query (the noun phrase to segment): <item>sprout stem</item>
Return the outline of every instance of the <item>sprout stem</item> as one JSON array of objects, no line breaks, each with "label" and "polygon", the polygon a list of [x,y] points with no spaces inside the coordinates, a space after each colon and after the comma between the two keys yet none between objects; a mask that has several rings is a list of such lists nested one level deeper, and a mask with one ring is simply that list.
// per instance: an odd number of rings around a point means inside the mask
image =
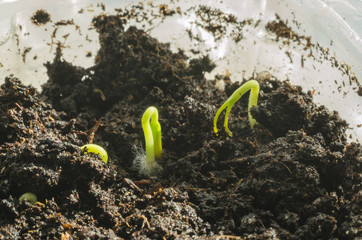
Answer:
[{"label": "sprout stem", "polygon": [[151,165],[154,164],[156,159],[158,159],[162,157],[162,152],[161,131],[161,127],[158,121],[158,111],[156,107],[150,106],[144,113],[142,117],[142,127],[144,132],[146,149],[146,161],[147,165]]},{"label": "sprout stem", "polygon": [[89,152],[94,153],[100,156],[104,162],[106,164],[108,160],[108,155],[105,149],[98,145],[94,144],[87,144],[83,146],[82,145],[81,149],[84,153],[88,153]]},{"label": "sprout stem", "polygon": [[255,119],[251,116],[250,110],[253,106],[257,105],[259,92],[260,86],[259,88],[259,83],[255,80],[250,80],[245,83],[237,89],[219,109],[216,114],[214,120],[214,126],[213,128],[216,135],[218,135],[217,122],[219,116],[223,110],[227,107],[224,120],[224,126],[225,130],[228,134],[228,135],[232,137],[232,132],[229,130],[228,125],[228,116],[230,112],[233,105],[249,90],[251,90],[249,98],[248,109],[248,113],[249,121],[251,129],[253,129],[255,124],[257,123]]},{"label": "sprout stem", "polygon": [[20,203],[24,201],[28,201],[30,203],[34,205],[37,201],[37,198],[35,194],[28,192],[29,193],[25,193],[19,197],[19,201]]}]

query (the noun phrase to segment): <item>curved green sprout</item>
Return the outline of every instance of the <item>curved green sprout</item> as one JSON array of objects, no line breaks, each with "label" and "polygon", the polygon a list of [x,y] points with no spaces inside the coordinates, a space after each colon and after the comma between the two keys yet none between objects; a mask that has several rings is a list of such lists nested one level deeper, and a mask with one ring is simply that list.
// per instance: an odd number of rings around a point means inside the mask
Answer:
[{"label": "curved green sprout", "polygon": [[159,122],[158,121],[158,111],[156,107],[150,106],[144,113],[142,117],[142,127],[144,132],[146,149],[146,162],[149,164],[154,164],[155,160],[158,159],[162,157],[162,152],[161,131],[161,127]]},{"label": "curved green sprout", "polygon": [[108,155],[104,148],[101,147],[101,146],[94,144],[87,144],[83,146],[82,145],[81,149],[84,153],[88,153],[89,152],[94,153],[100,156],[104,162],[106,164],[108,160]]},{"label": "curved green sprout", "polygon": [[155,174],[159,172],[162,168],[158,164],[156,160],[161,158],[162,156],[161,128],[161,126],[158,120],[158,110],[153,106],[147,108],[142,117],[142,126],[145,138],[146,154],[142,148],[134,148],[135,152],[134,167],[138,169],[141,174],[150,176]]},{"label": "curved green sprout", "polygon": [[19,197],[19,201],[20,203],[24,201],[28,201],[30,203],[34,205],[37,201],[37,198],[35,194],[29,192],[27,193],[26,193],[22,195]]},{"label": "curved green sprout", "polygon": [[230,111],[232,107],[247,91],[251,89],[250,96],[249,95],[248,113],[250,126],[253,130],[255,124],[257,123],[255,119],[251,116],[250,110],[253,106],[257,105],[259,92],[260,86],[259,88],[259,83],[255,80],[250,80],[238,88],[228,99],[219,109],[216,114],[214,120],[214,126],[213,128],[216,135],[218,135],[217,122],[219,116],[223,110],[227,107],[224,120],[224,126],[225,130],[228,134],[228,135],[232,137],[232,132],[229,130],[228,125],[228,116]]}]

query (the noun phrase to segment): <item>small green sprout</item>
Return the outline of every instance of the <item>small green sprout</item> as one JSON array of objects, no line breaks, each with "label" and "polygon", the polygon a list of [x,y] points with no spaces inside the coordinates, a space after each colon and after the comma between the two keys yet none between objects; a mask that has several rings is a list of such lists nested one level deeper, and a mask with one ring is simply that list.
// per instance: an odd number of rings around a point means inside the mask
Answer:
[{"label": "small green sprout", "polygon": [[27,193],[26,193],[22,195],[19,197],[19,201],[20,203],[24,201],[26,201],[34,205],[37,201],[37,198],[35,194],[29,192]]},{"label": "small green sprout", "polygon": [[259,83],[255,80],[250,80],[245,83],[236,90],[228,99],[219,109],[216,114],[214,120],[214,125],[213,129],[217,136],[218,135],[217,122],[219,116],[223,110],[227,107],[224,120],[224,126],[225,130],[228,134],[228,135],[232,137],[232,132],[229,130],[228,125],[228,116],[231,109],[234,104],[249,90],[251,90],[249,98],[248,111],[249,120],[250,126],[253,130],[255,124],[257,123],[255,119],[251,116],[250,110],[253,106],[257,105],[259,92],[260,86],[259,88]]},{"label": "small green sprout", "polygon": [[94,153],[100,156],[104,162],[106,164],[108,160],[108,155],[104,148],[101,147],[101,146],[94,144],[87,144],[83,146],[82,145],[81,149],[84,153],[88,153],[89,152]]},{"label": "small green sprout", "polygon": [[135,159],[135,166],[139,167],[142,174],[150,175],[160,169],[158,165],[156,160],[162,158],[162,153],[161,130],[161,126],[158,120],[158,110],[153,105],[145,111],[142,117],[142,127],[144,132],[146,149],[146,155],[142,154],[138,154]]},{"label": "small green sprout", "polygon": [[161,158],[162,157],[162,153],[161,130],[161,126],[159,122],[158,121],[158,111],[156,107],[150,106],[144,113],[142,117],[142,127],[144,132],[146,148],[146,162],[148,162],[148,164],[152,164],[157,159]]}]

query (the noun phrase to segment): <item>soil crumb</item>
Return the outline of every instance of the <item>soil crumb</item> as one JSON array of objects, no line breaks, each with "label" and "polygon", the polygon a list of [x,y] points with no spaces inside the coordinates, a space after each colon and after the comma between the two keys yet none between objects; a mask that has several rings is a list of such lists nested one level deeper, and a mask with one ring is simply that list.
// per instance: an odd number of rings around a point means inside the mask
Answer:
[{"label": "soil crumb", "polygon": [[32,23],[33,23],[38,26],[43,25],[51,21],[51,17],[49,13],[43,9],[40,9],[35,12],[31,18]]}]

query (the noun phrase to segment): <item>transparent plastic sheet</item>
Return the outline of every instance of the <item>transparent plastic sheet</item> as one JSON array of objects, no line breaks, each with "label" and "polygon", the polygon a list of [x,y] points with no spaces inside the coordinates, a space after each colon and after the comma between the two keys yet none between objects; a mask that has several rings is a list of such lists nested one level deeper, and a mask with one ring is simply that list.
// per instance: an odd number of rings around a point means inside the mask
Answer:
[{"label": "transparent plastic sheet", "polygon": [[[156,1],[143,3],[146,13],[152,17],[158,10],[159,4],[167,4],[171,10],[178,7],[181,13],[163,18],[154,17],[151,23],[144,21],[138,22],[134,19],[130,19],[129,24],[138,26],[163,42],[169,42],[175,51],[179,48],[184,49],[186,54],[193,57],[196,49],[201,54],[208,54],[218,66],[206,77],[213,80],[216,74],[225,74],[226,69],[230,72],[232,80],[236,81],[251,77],[254,72],[268,71],[281,80],[290,79],[292,84],[301,85],[305,91],[310,90],[314,92],[314,98],[317,103],[326,105],[330,110],[336,110],[351,125],[348,133],[352,139],[362,141],[362,98],[357,93],[358,85],[350,79],[353,75],[362,80],[362,25],[358,24],[361,20],[362,1],[272,0],[249,0],[237,1],[229,0],[219,1],[185,0],[181,2],[173,1]],[[84,0],[60,1],[52,0],[16,1],[2,0],[0,4],[0,75],[1,79],[10,74],[14,74],[24,82],[39,88],[47,79],[44,63],[53,60],[57,41],[64,43],[64,59],[82,67],[92,66],[99,45],[97,32],[91,27],[91,19],[102,12],[115,13],[114,8],[124,8],[139,3],[131,0],[123,1],[109,0],[104,2],[105,12],[99,3]],[[254,24],[243,27],[241,41],[235,42],[229,34],[237,30],[232,26],[228,26],[224,35],[218,38],[206,30],[197,13],[198,5],[204,5],[219,9],[223,12],[235,15],[239,21],[253,18]],[[284,20],[288,20],[288,25],[298,34],[311,37],[312,44],[319,43],[324,50],[329,49],[329,54],[326,60],[324,54],[316,49],[313,50],[313,57],[307,57],[311,50],[297,43],[284,44],[280,41],[275,41],[275,35],[269,33],[264,27],[268,22],[276,19],[276,13]],[[41,26],[34,25],[29,18],[40,8],[45,9],[51,16],[51,22]],[[331,58],[335,56],[339,64],[346,64],[349,75],[331,65]],[[75,24],[55,26],[60,20],[73,20]]]}]

